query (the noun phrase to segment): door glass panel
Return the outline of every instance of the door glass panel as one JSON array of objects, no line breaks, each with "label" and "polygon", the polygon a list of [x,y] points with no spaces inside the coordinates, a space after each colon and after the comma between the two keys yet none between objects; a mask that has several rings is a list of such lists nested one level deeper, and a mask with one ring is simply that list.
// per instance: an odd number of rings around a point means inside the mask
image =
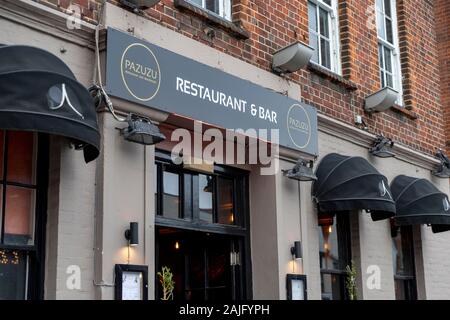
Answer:
[{"label": "door glass panel", "polygon": [[8,132],[8,165],[7,180],[10,182],[16,182],[26,184],[35,184],[35,176],[34,163],[35,151],[34,134],[29,132],[17,131]]},{"label": "door glass panel", "polygon": [[234,225],[235,223],[233,194],[234,192],[233,184],[233,180],[226,178],[220,177],[217,179],[218,187],[218,207],[217,218],[219,224],[223,224]]},{"label": "door glass panel", "polygon": [[342,296],[343,288],[344,283],[342,277],[338,275],[334,274],[321,273],[322,300],[343,300],[344,297]]},{"label": "door glass panel", "polygon": [[14,245],[29,245],[33,244],[34,238],[34,234],[35,190],[31,189],[12,186],[6,186],[6,196],[4,236],[4,243]]},{"label": "door glass panel", "polygon": [[12,250],[0,250],[0,300],[18,300],[25,299],[26,270],[27,259],[24,252]]},{"label": "door glass panel", "polygon": [[4,131],[2,130],[0,130],[0,180],[4,179],[3,178],[3,168],[4,164],[3,162],[4,144]]},{"label": "door glass panel", "polygon": [[321,229],[319,241],[320,241],[320,264],[321,269],[336,270],[340,270],[340,260],[338,246],[338,242],[336,228],[336,219],[334,219],[334,224],[329,226],[322,226]]},{"label": "door glass panel", "polygon": [[163,176],[163,216],[170,218],[179,218],[180,214],[180,209],[179,180],[179,175],[175,173],[164,171]]},{"label": "door glass panel", "polygon": [[200,220],[212,223],[213,221],[213,177],[205,175],[199,175],[199,216]]}]

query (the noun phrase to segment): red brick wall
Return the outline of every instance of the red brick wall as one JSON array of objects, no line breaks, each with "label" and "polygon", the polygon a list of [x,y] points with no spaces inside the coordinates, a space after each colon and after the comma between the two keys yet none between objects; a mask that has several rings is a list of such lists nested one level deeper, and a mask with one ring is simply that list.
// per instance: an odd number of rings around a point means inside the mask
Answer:
[{"label": "red brick wall", "polygon": [[450,152],[450,1],[446,0],[435,0],[435,7],[437,30],[437,36],[439,52],[440,72],[441,77],[440,79],[442,103],[444,114],[446,133],[446,137],[447,151]]},{"label": "red brick wall", "polygon": [[[312,104],[321,112],[348,123],[353,124],[356,115],[363,115],[370,132],[382,133],[417,150],[432,154],[439,147],[445,147],[445,135],[442,108],[440,101],[438,51],[437,47],[434,9],[433,0],[397,0],[400,41],[405,105],[409,111],[390,110],[383,113],[370,115],[364,112],[364,97],[379,89],[378,61],[376,28],[371,27],[372,18],[370,7],[374,6],[375,0],[339,0],[339,10],[342,74],[342,80],[348,80],[356,84],[358,90],[349,90],[339,78],[328,76],[309,68],[287,76],[290,80],[301,84],[303,98],[305,102]],[[185,10],[181,11],[174,7],[172,0],[163,0],[144,14],[151,20],[173,30],[266,70],[270,70],[271,57],[274,51],[296,40],[308,42],[308,30],[307,4],[306,0],[233,0],[233,20],[251,33],[247,40],[237,38],[221,27],[211,24],[209,20]],[[88,19],[95,19],[99,1],[89,0],[73,0],[81,5]],[[447,20],[449,15],[436,8],[438,15],[438,21]],[[205,34],[205,28],[214,28],[215,36],[211,38]],[[449,1],[445,0],[436,0],[435,6],[448,6]],[[444,98],[448,106],[448,93]],[[58,0],[46,0],[50,2],[58,2]]]}]

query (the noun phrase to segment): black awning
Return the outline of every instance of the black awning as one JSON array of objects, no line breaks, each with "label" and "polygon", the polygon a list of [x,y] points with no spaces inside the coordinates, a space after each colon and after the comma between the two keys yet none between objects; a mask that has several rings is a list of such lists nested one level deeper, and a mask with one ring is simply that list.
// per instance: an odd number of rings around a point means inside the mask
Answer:
[{"label": "black awning", "polygon": [[450,204],[447,195],[435,187],[431,182],[426,179],[411,177],[403,175],[399,175],[392,181],[391,188],[393,197],[396,202],[396,210],[395,221],[396,225],[407,225],[422,224],[431,225],[434,233],[450,230]]},{"label": "black awning", "polygon": [[97,116],[93,101],[87,89],[77,81],[74,75],[65,63],[51,53],[38,48],[19,45],[0,46],[0,129],[34,131],[64,136],[72,139],[79,147],[83,148],[86,162],[96,159],[99,154],[100,142],[100,135],[98,129]]},{"label": "black awning", "polygon": [[391,195],[387,178],[381,174],[364,158],[348,156],[333,153],[324,157],[318,166],[316,172],[317,180],[313,184],[313,195],[318,204],[319,211],[325,213],[364,209],[370,212],[374,221],[385,219],[394,216],[395,212],[395,203]]}]

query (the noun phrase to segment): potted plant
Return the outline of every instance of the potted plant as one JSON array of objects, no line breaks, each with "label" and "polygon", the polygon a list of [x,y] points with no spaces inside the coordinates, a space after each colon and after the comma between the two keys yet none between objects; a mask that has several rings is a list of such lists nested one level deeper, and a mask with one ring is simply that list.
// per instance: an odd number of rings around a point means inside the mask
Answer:
[{"label": "potted plant", "polygon": [[348,264],[346,267],[347,276],[346,281],[346,287],[349,299],[352,300],[357,300],[357,292],[356,281],[357,273],[355,265],[353,260],[352,259],[350,267]]},{"label": "potted plant", "polygon": [[173,279],[173,274],[168,266],[162,266],[162,271],[157,273],[160,282],[163,290],[163,295],[161,299],[162,300],[169,300],[173,299],[173,293],[175,282]]}]

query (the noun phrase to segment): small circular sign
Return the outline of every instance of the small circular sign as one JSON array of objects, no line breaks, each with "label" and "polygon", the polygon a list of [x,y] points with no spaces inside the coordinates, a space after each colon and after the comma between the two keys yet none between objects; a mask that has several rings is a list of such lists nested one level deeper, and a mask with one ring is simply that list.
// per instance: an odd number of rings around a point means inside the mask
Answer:
[{"label": "small circular sign", "polygon": [[141,101],[148,101],[154,98],[159,90],[161,79],[160,67],[157,58],[150,48],[145,45],[139,43],[135,43],[128,46],[123,52],[121,60],[121,74],[123,83],[130,94],[135,98]]},{"label": "small circular sign", "polygon": [[289,109],[287,116],[287,126],[289,135],[293,143],[297,148],[302,149],[308,146],[310,142],[311,136],[311,122],[308,114],[305,108],[298,104],[293,104]]}]

